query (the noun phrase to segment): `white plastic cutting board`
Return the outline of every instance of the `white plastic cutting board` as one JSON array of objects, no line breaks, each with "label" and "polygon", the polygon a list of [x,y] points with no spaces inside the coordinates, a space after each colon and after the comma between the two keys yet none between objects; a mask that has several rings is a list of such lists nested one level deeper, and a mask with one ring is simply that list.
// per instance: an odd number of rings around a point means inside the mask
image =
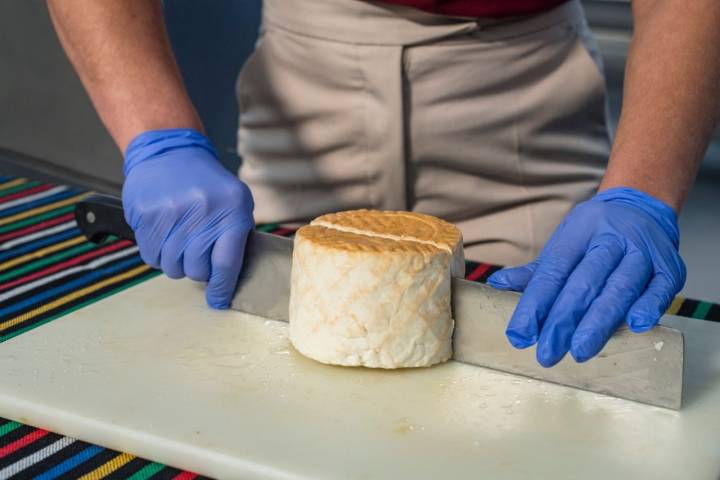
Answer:
[{"label": "white plastic cutting board", "polygon": [[453,362],[429,369],[378,371],[324,366],[295,354],[286,338],[287,325],[229,311],[208,311],[200,288],[190,282],[158,278],[69,315],[0,345],[0,415],[185,469],[223,478],[347,479],[586,478],[717,479],[720,473],[720,326],[695,320],[668,319],[667,323],[686,331],[686,406],[678,412],[525,379]]}]

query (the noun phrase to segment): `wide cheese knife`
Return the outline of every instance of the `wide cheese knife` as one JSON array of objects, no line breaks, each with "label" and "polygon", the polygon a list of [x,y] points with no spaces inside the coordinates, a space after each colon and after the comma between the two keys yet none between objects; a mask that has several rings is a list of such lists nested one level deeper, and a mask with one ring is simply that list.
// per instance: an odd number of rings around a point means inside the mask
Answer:
[{"label": "wide cheese knife", "polygon": [[[537,363],[533,348],[522,350],[514,349],[505,338],[505,329],[520,296],[515,293],[498,291],[486,285],[455,278],[452,284],[452,310],[456,324],[453,339],[454,359],[461,362],[667,408],[680,409],[682,398],[684,343],[682,333],[661,325],[644,334],[634,334],[626,328],[620,328],[597,357],[578,365],[569,355],[553,368],[544,368]],[[231,308],[270,319],[288,321],[288,311],[293,240],[253,230],[248,240],[243,269]],[[80,229],[91,241],[99,242],[112,235],[134,241],[133,232],[125,222],[120,199],[105,195],[90,195],[76,205],[75,216]]]}]

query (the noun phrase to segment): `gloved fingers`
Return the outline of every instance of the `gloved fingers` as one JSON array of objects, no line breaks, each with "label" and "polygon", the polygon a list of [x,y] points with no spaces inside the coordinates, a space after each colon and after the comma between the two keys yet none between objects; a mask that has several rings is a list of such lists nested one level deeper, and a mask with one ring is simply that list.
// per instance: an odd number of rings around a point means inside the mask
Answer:
[{"label": "gloved fingers", "polygon": [[206,291],[206,299],[209,306],[218,309],[224,309],[229,307],[236,288],[238,279],[243,263],[245,246],[251,226],[243,227],[230,228],[219,237],[212,248],[211,259],[211,267],[208,285]]},{"label": "gloved fingers", "polygon": [[156,242],[148,239],[138,231],[136,231],[136,243],[139,249],[141,257],[144,263],[155,269],[160,268],[160,249]]},{"label": "gloved fingers", "polygon": [[161,269],[169,278],[176,279],[183,278],[185,275],[183,267],[184,235],[174,232],[165,241],[161,249],[160,260],[160,265]]},{"label": "gloved fingers", "polygon": [[679,289],[675,288],[668,278],[663,274],[657,274],[653,277],[645,291],[632,306],[627,316],[627,321],[631,330],[636,333],[642,333],[648,331],[657,324],[660,318],[670,306],[674,297]]},{"label": "gloved fingers", "polygon": [[536,355],[538,362],[545,367],[551,367],[560,361],[570,349],[573,336],[577,327],[587,310],[603,289],[608,278],[620,263],[625,254],[625,249],[622,241],[611,235],[607,235],[597,240],[571,274],[566,282],[552,307],[544,324],[538,340]]},{"label": "gloved fingers", "polygon": [[195,281],[203,282],[207,282],[210,277],[212,242],[210,238],[206,235],[199,235],[191,240],[185,251],[184,258],[184,270],[187,277]]},{"label": "gloved fingers", "polygon": [[507,290],[520,292],[524,291],[538,265],[537,260],[522,266],[505,268],[494,273],[488,278],[487,283],[494,288],[501,290]]},{"label": "gloved fingers", "polygon": [[123,187],[122,194],[122,201],[124,218],[135,234],[135,242],[138,247],[143,262],[149,266],[156,269],[160,268],[160,251],[150,239],[146,233],[146,228],[143,227],[141,214],[140,214],[133,201],[135,194],[126,182]]},{"label": "gloved fingers", "polygon": [[573,242],[556,241],[550,250],[544,250],[538,260],[538,264],[513,314],[506,330],[506,335],[511,344],[516,348],[526,348],[536,343],[546,318],[552,306],[570,274],[584,254],[584,244],[582,250]]},{"label": "gloved fingers", "polygon": [[628,311],[644,290],[652,274],[652,262],[640,252],[636,250],[626,255],[615,270],[610,276],[600,294],[590,306],[580,322],[572,338],[570,351],[574,359],[578,362],[584,362],[591,358],[601,351],[609,339],[626,318]]},{"label": "gloved fingers", "polygon": [[174,217],[167,215],[161,215],[156,211],[142,213],[141,208],[136,205],[127,207],[128,203],[125,198],[125,194],[128,190],[123,190],[123,203],[125,207],[125,214],[126,220],[133,230],[135,234],[136,242],[139,248],[141,256],[144,262],[153,268],[157,269],[161,269],[161,255],[167,234],[172,230]]}]

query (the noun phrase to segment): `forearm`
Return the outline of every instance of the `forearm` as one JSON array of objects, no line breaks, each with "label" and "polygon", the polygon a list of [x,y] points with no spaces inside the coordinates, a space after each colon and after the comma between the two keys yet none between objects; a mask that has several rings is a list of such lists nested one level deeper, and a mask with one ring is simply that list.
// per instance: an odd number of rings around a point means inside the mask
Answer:
[{"label": "forearm", "polygon": [[678,212],[693,182],[707,146],[720,117],[720,2],[716,0],[633,0],[635,27],[626,69],[624,99],[617,135],[606,174],[599,190],[620,186],[634,187],[662,200]]},{"label": "forearm", "polygon": [[102,120],[121,150],[139,133],[149,130],[165,128],[192,128],[202,131],[202,125],[185,89],[169,43],[159,0],[48,0],[49,10],[60,40]]}]

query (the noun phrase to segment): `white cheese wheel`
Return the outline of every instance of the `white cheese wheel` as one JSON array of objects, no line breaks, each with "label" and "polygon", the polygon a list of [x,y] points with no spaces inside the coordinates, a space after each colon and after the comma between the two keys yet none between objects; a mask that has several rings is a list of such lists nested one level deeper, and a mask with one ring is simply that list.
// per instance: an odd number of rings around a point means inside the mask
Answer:
[{"label": "white cheese wheel", "polygon": [[408,212],[388,212],[357,210],[321,216],[297,232],[294,245],[289,313],[291,341],[297,350],[306,356],[327,364],[381,368],[395,368],[428,366],[448,360],[452,353],[452,333],[454,325],[450,303],[450,277],[464,275],[464,264],[461,233],[455,226],[434,217]]}]

